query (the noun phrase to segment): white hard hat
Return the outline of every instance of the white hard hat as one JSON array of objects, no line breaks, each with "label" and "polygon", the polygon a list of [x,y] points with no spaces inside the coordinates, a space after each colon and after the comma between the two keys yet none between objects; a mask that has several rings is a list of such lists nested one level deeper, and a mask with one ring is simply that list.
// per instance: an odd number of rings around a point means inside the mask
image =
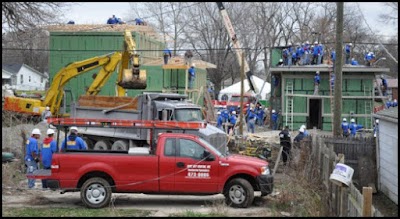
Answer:
[{"label": "white hard hat", "polygon": [[379,119],[376,119],[375,122],[378,123],[379,123]]},{"label": "white hard hat", "polygon": [[232,111],[232,114],[236,114],[236,111]]},{"label": "white hard hat", "polygon": [[279,62],[283,62],[283,59],[280,59]]},{"label": "white hard hat", "polygon": [[384,78],[384,76],[382,75],[379,77]]},{"label": "white hard hat", "polygon": [[50,110],[50,106],[49,108],[47,105],[46,110]]},{"label": "white hard hat", "polygon": [[287,44],[290,46],[292,46],[292,43]]},{"label": "white hard hat", "polygon": [[299,131],[300,132],[304,132],[304,128],[300,128]]},{"label": "white hard hat", "polygon": [[348,120],[345,118],[343,118],[343,121],[346,122]]},{"label": "white hard hat", "polygon": [[36,134],[41,135],[41,131],[37,128],[36,128],[32,130],[32,135]]},{"label": "white hard hat", "polygon": [[194,63],[190,66],[195,67],[195,64]]},{"label": "white hard hat", "polygon": [[273,109],[272,112],[273,113],[277,112]]},{"label": "white hard hat", "polygon": [[355,121],[354,117],[352,120],[351,118],[351,122],[355,122]]},{"label": "white hard hat", "polygon": [[350,46],[352,46],[352,43],[347,44]]},{"label": "white hard hat", "polygon": [[306,127],[303,123],[303,126],[302,124],[300,128],[306,129]]},{"label": "white hard hat", "polygon": [[251,110],[253,110],[252,106],[250,109]]},{"label": "white hard hat", "polygon": [[397,99],[394,99],[393,102],[397,103]]},{"label": "white hard hat", "polygon": [[375,52],[371,52],[371,55],[375,54],[373,53]]},{"label": "white hard hat", "polygon": [[316,42],[315,40],[314,44],[318,44],[317,40]]},{"label": "white hard hat", "polygon": [[320,74],[320,72],[318,71],[316,71],[316,74]]},{"label": "white hard hat", "polygon": [[309,44],[309,41],[306,41],[306,44]]},{"label": "white hard hat", "polygon": [[76,126],[72,126],[70,129],[70,131],[74,130],[78,131],[78,128]]},{"label": "white hard hat", "polygon": [[352,61],[356,59],[354,58],[351,59]]},{"label": "white hard hat", "polygon": [[222,113],[219,111],[216,113],[219,115]]},{"label": "white hard hat", "polygon": [[54,134],[56,132],[52,129],[48,129],[47,131],[47,135]]}]

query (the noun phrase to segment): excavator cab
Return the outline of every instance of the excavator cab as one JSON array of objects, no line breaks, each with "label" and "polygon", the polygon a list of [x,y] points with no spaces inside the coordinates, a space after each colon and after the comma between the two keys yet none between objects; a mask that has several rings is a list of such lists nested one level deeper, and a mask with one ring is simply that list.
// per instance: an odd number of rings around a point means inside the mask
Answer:
[{"label": "excavator cab", "polygon": [[[117,82],[119,86],[125,89],[144,89],[147,87],[146,80],[146,70],[139,70],[140,64],[140,59],[139,54],[136,53],[136,44],[132,37],[131,31],[126,30],[124,35],[125,39],[124,44],[124,51],[122,57],[120,70],[120,74],[122,78]],[[132,68],[128,68],[130,62],[131,62]]]}]

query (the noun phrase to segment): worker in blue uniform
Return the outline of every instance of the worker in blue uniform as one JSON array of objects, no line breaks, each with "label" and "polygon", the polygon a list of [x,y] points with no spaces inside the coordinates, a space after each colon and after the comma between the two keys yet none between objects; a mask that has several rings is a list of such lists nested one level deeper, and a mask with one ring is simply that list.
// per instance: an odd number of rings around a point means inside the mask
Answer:
[{"label": "worker in blue uniform", "polygon": [[355,124],[355,119],[353,118],[349,121],[351,122],[349,126],[350,132],[350,137],[355,137],[357,132],[357,128],[358,129],[356,122]]},{"label": "worker in blue uniform", "polygon": [[78,128],[74,126],[70,128],[70,134],[67,138],[67,141],[64,139],[62,143],[61,148],[62,151],[66,149],[71,150],[87,150],[86,146],[83,140],[83,139],[78,136]]},{"label": "worker in blue uniform", "polygon": [[[40,129],[36,128],[32,130],[31,137],[27,140],[26,145],[25,164],[27,168],[27,175],[28,173],[32,173],[39,168],[37,164],[39,161],[39,154],[38,139],[40,139],[41,134]],[[33,189],[35,185],[35,179],[28,179],[28,188]]]},{"label": "worker in blue uniform", "polygon": [[278,114],[273,108],[272,113],[272,115],[271,115],[273,126],[272,125],[273,129],[273,130],[277,130],[278,126]]},{"label": "worker in blue uniform", "polygon": [[[47,132],[47,136],[43,141],[41,149],[41,158],[43,169],[51,169],[51,165],[52,159],[53,154],[57,151],[57,146],[56,142],[53,138],[54,134],[55,133],[53,129],[48,129]],[[42,179],[42,188],[44,189],[48,188],[47,181],[46,179]]]},{"label": "worker in blue uniform", "polygon": [[345,118],[344,117],[341,125],[343,131],[343,135],[344,137],[348,137],[350,133],[349,124],[347,123],[347,119]]}]

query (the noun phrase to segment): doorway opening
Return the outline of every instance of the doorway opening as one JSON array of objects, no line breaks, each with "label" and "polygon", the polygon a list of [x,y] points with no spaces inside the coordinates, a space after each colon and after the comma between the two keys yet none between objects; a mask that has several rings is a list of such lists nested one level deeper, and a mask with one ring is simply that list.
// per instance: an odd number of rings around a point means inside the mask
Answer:
[{"label": "doorway opening", "polygon": [[322,99],[309,99],[309,122],[307,126],[307,129],[312,129],[315,127],[318,129],[322,129]]}]

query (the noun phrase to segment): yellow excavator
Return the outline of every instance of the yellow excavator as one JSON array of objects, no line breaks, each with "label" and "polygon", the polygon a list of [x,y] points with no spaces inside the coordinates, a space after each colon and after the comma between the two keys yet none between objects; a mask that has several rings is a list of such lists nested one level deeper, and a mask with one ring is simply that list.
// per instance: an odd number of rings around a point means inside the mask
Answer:
[{"label": "yellow excavator", "polygon": [[[45,108],[48,106],[51,112],[54,117],[67,117],[70,115],[60,113],[60,108],[64,95],[64,86],[72,79],[87,72],[96,68],[102,67],[87,90],[86,95],[97,95],[120,63],[116,86],[116,96],[125,96],[125,89],[146,89],[146,71],[139,69],[140,65],[139,55],[136,52],[136,44],[132,37],[131,32],[127,30],[124,33],[124,48],[123,52],[116,52],[102,56],[93,57],[85,60],[72,63],[63,68],[55,75],[52,83],[43,100],[37,99],[12,96],[5,97],[3,110],[36,117],[40,117]],[[128,68],[131,63],[132,68]]]}]

